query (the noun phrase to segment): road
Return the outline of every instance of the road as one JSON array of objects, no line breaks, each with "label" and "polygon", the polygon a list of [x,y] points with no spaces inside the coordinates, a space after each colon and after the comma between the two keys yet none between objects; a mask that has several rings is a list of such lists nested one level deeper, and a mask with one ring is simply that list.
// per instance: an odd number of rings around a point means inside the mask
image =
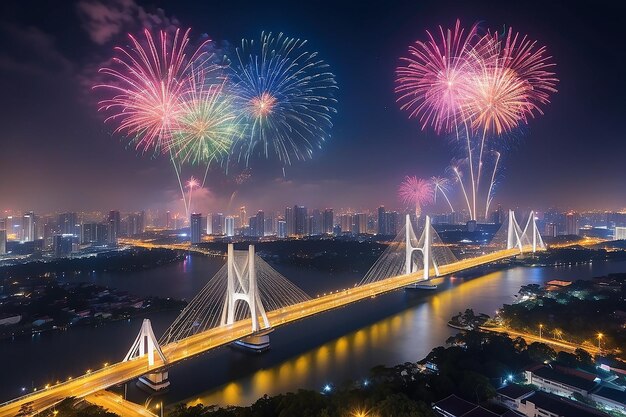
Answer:
[{"label": "road", "polygon": [[[113,364],[75,379],[52,386],[44,390],[38,391],[0,405],[0,417],[16,415],[24,404],[30,404],[35,410],[42,410],[51,406],[67,397],[84,397],[110,387],[136,378],[147,373],[156,371],[168,366],[251,335],[251,319],[246,319],[227,326],[217,327],[161,347],[167,359],[166,364],[155,354],[155,365],[149,367],[146,357]],[[274,328],[314,315],[388,292],[403,288],[422,279],[422,270],[412,274],[396,276],[379,281],[330,294],[267,313],[269,321]],[[475,257],[439,267],[440,277],[515,256],[520,254],[519,249],[509,249]],[[432,277],[435,271],[431,269]]]},{"label": "road", "polygon": [[123,399],[121,396],[105,390],[103,390],[85,397],[85,400],[91,403],[102,407],[120,416],[127,417],[157,417],[156,415],[144,407],[135,403]]},{"label": "road", "polygon": [[514,337],[520,337],[526,340],[527,343],[539,342],[550,345],[556,348],[556,350],[560,350],[572,352],[579,348],[583,349],[595,356],[596,355],[603,352],[596,347],[591,345],[581,345],[565,341],[542,337],[529,333],[516,331],[512,329],[504,327],[480,327],[480,330],[490,332],[504,333]]}]

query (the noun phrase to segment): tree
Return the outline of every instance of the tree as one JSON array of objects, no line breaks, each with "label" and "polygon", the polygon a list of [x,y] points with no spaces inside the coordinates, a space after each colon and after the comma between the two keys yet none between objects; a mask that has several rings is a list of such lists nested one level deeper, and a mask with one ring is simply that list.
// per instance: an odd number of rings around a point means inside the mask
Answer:
[{"label": "tree", "polygon": [[532,361],[539,362],[551,361],[556,359],[556,351],[546,344],[538,342],[534,342],[528,346],[527,351],[529,357]]}]

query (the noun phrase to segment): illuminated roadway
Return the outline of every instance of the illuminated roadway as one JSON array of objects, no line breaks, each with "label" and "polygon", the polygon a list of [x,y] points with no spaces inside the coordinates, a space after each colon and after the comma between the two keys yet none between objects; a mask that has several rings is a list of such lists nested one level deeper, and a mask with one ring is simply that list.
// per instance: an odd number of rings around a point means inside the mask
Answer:
[{"label": "illuminated roadway", "polygon": [[[228,326],[220,326],[160,347],[168,360],[166,364],[155,354],[155,364],[150,367],[146,356],[110,365],[77,378],[63,382],[4,403],[0,405],[0,416],[15,416],[25,404],[39,411],[51,406],[67,397],[84,397],[168,366],[251,335],[251,319],[245,319]],[[273,328],[333,309],[342,307],[361,300],[405,287],[422,279],[422,270],[411,274],[392,277],[375,282],[333,293],[267,313],[267,317]],[[508,249],[460,261],[439,267],[439,277],[520,255],[519,249]],[[431,276],[436,275],[431,267]]]}]

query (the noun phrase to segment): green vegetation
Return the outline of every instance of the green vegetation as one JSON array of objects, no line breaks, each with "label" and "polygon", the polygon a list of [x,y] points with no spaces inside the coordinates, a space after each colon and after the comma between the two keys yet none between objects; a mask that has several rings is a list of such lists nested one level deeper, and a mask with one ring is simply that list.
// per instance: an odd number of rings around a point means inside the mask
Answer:
[{"label": "green vegetation", "polygon": [[505,326],[515,330],[536,334],[542,325],[543,337],[565,340],[580,344],[596,345],[600,342],[602,349],[614,349],[626,346],[626,306],[624,302],[626,295],[626,274],[615,274],[592,280],[579,280],[566,287],[545,288],[535,284],[523,286],[519,292],[520,301],[512,305],[504,305],[497,318]]}]

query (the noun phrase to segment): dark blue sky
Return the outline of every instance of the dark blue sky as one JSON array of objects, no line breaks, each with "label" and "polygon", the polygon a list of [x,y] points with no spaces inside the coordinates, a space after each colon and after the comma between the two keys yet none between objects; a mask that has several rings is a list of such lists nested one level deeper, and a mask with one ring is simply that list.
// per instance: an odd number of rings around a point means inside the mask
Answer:
[{"label": "dark blue sky", "polygon": [[[507,206],[535,207],[614,208],[626,207],[626,137],[624,125],[626,82],[624,78],[626,10],[616,2],[595,1],[580,6],[568,1],[535,2],[473,1],[382,1],[378,2],[294,1],[243,2],[239,1],[145,1],[137,0],[56,2],[4,1],[0,6],[0,107],[3,127],[0,131],[0,209],[66,210],[157,207],[177,198],[177,182],[167,160],[142,157],[110,134],[96,110],[95,99],[84,86],[96,67],[129,32],[136,32],[144,22],[169,21],[193,28],[192,38],[207,32],[215,41],[237,44],[242,37],[257,38],[262,30],[308,39],[310,47],[329,63],[339,83],[338,104],[331,141],[312,160],[289,167],[284,178],[277,164],[253,162],[251,180],[239,189],[231,206],[245,203],[252,208],[274,208],[296,203],[317,206],[351,207],[400,206],[395,197],[396,186],[404,175],[430,176],[442,175],[454,153],[448,140],[429,131],[423,132],[415,121],[409,121],[394,102],[394,70],[409,44],[437,25],[451,26],[458,16],[466,24],[481,20],[485,27],[496,28],[508,25],[547,46],[557,65],[558,91],[543,116],[531,121],[516,145],[508,154],[495,201]],[[203,212],[225,210],[232,192],[236,189],[231,179],[216,171],[209,173],[210,194],[200,199]],[[106,20],[93,21],[98,14]]]}]

